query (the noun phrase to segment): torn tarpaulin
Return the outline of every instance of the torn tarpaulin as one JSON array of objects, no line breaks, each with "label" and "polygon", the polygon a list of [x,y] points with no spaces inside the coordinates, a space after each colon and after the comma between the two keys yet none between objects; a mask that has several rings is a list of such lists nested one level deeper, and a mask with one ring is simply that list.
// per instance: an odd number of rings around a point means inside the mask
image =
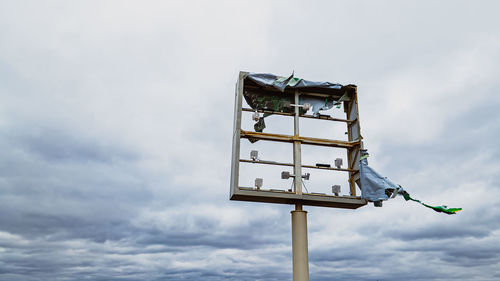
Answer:
[{"label": "torn tarpaulin", "polygon": [[[288,77],[281,77],[273,74],[261,73],[249,73],[246,79],[252,83],[253,87],[245,87],[243,95],[249,106],[253,109],[273,112],[294,113],[295,96],[288,91],[285,94],[285,90],[289,88],[305,90],[309,92],[321,92],[323,96],[312,95],[305,93],[301,93],[299,100],[299,105],[310,104],[312,107],[313,116],[319,116],[319,111],[331,109],[335,104],[339,107],[342,102],[349,101],[351,92],[355,91],[356,86],[352,85],[343,86],[336,83],[310,81],[294,77],[293,73]],[[265,127],[264,120],[260,118],[254,126],[256,132],[262,132]],[[303,107],[299,107],[299,114],[302,115],[306,113]],[[269,115],[273,113],[266,113]]]},{"label": "torn tarpaulin", "polygon": [[[276,112],[294,113],[295,108],[291,105],[295,103],[293,95],[287,95],[277,92],[268,92],[264,93],[259,91],[245,90],[244,97],[246,101],[253,110],[266,110]],[[335,105],[340,105],[341,102],[349,99],[346,94],[339,99],[336,99],[332,97],[325,97],[303,96],[299,96],[299,105],[303,105],[308,102],[312,106],[313,116],[318,116],[320,110],[327,110],[331,108]],[[299,113],[302,115],[307,112],[300,106]]]},{"label": "torn tarpaulin", "polygon": [[388,200],[393,191],[397,190],[400,186],[394,183],[387,178],[382,176],[370,167],[368,166],[368,162],[367,160],[368,154],[366,154],[361,157],[360,164],[360,178],[362,190],[362,198],[366,199],[371,202],[376,202]]},{"label": "torn tarpaulin", "polygon": [[344,101],[348,101],[349,99],[348,95],[346,92],[341,98],[337,100],[333,99],[316,97],[310,96],[312,97],[300,97],[298,102],[302,105],[306,103],[308,103],[312,105],[313,116],[316,117],[319,115],[319,111],[322,110],[327,110],[331,109],[334,105],[338,105],[340,108],[340,104]]},{"label": "torn tarpaulin", "polygon": [[362,154],[360,162],[360,177],[362,193],[362,198],[375,203],[375,206],[382,206],[381,202],[394,197],[398,194],[402,195],[406,201],[410,200],[419,203],[428,208],[430,208],[437,212],[442,212],[448,214],[454,214],[457,212],[462,210],[462,208],[449,208],[445,205],[437,206],[432,206],[424,203],[419,200],[411,198],[408,192],[404,190],[401,186],[394,183],[387,178],[382,176],[370,167],[368,165],[368,154],[366,150],[362,150]]},{"label": "torn tarpaulin", "polygon": [[288,77],[281,77],[273,74],[265,73],[249,73],[247,78],[262,86],[272,87],[277,89],[283,92],[287,87],[294,88],[319,88],[340,90],[343,86],[340,84],[328,82],[318,82],[310,81],[294,77],[294,72]]}]

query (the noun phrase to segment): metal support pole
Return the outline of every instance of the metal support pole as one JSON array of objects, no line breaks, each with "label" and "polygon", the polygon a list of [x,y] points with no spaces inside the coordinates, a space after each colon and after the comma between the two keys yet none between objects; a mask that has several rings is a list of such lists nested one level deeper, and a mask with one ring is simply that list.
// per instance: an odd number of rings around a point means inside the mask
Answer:
[{"label": "metal support pole", "polygon": [[307,224],[307,212],[302,209],[302,204],[296,204],[295,210],[291,211],[292,223],[292,245],[293,267],[293,281],[309,281],[308,254]]},{"label": "metal support pole", "polygon": [[[302,184],[301,179],[302,181],[301,162],[301,145],[300,141],[294,141],[293,146],[294,168],[294,175],[295,173],[294,182],[294,190],[296,194],[301,195],[302,193]],[[300,109],[297,105],[295,108],[294,123],[294,133],[295,137],[299,137],[299,117]],[[299,104],[299,94],[298,89],[296,89],[295,96],[295,104]]]},{"label": "metal support pole", "polygon": [[[293,281],[309,281],[308,254],[307,225],[307,212],[302,210],[302,204],[295,204],[295,211],[291,211],[292,223],[292,245],[293,267]],[[295,193],[301,195],[302,193],[301,148],[301,141],[294,141],[293,145],[294,165],[294,185]],[[300,107],[296,106],[295,108],[294,123],[294,133],[295,137],[299,137],[299,119]],[[295,95],[295,104],[299,105],[299,92],[296,88]]]}]

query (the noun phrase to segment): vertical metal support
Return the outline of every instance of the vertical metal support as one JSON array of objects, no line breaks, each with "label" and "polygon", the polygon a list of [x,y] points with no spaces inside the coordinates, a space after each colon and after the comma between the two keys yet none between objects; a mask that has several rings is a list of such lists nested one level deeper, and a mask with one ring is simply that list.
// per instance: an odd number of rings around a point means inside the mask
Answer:
[{"label": "vertical metal support", "polygon": [[[292,223],[292,245],[293,267],[293,281],[309,281],[308,254],[307,225],[307,212],[302,210],[302,204],[295,204],[295,211],[291,211]],[[294,147],[293,153],[294,157],[294,186],[296,194],[301,195],[302,191],[301,151],[301,141],[294,141],[293,145]],[[294,125],[294,133],[295,137],[299,137],[299,124],[300,106],[295,106]],[[299,92],[296,88],[295,95],[295,104],[299,105]]]},{"label": "vertical metal support", "polygon": [[307,222],[307,212],[302,209],[302,204],[296,204],[296,207],[294,211],[291,211],[292,223],[292,245],[293,267],[293,281],[309,281],[308,254]]},{"label": "vertical metal support", "polygon": [[242,108],[242,103],[243,89],[244,79],[247,77],[248,73],[244,72],[240,72],[235,92],[235,102],[234,113],[233,136],[232,153],[231,176],[230,199],[239,188],[239,171],[240,149],[240,145],[241,137],[240,132],[241,128]]},{"label": "vertical metal support", "polygon": [[[301,160],[301,145],[300,141],[294,141],[293,145],[294,167],[294,175],[295,173],[294,182],[294,190],[296,194],[301,195],[302,193],[302,186],[301,179],[302,181]],[[299,137],[299,119],[300,107],[296,106],[295,105],[294,126],[294,133],[295,137]],[[295,94],[295,104],[298,105],[299,103],[299,92],[297,88]]]},{"label": "vertical metal support", "polygon": [[[357,94],[357,90],[358,89],[354,88],[354,92],[350,95],[349,100],[344,102],[344,109],[346,113],[346,118],[350,121],[347,125],[348,141],[357,141],[362,139],[360,133],[359,118],[358,109]],[[347,153],[348,155],[348,169],[359,170],[360,148],[362,144],[359,146],[348,149]],[[356,196],[356,181],[359,181],[359,172],[349,172],[349,179],[350,193],[352,196]]]}]

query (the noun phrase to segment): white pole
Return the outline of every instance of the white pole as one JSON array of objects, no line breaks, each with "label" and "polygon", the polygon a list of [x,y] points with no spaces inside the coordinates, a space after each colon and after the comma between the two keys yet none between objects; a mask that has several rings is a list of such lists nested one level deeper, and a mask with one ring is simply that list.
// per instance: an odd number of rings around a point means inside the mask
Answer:
[{"label": "white pole", "polygon": [[[292,245],[293,267],[293,281],[309,281],[308,254],[307,223],[307,212],[302,210],[302,204],[295,204],[295,211],[291,211],[292,223]],[[300,141],[294,141],[294,172],[295,176],[294,181],[294,188],[295,193],[301,195],[302,193],[301,151],[301,145]],[[294,125],[294,134],[297,138],[299,135],[299,115],[300,107],[296,106],[295,108]],[[296,89],[295,96],[295,104],[299,105],[299,94],[298,89]]]},{"label": "white pole", "polygon": [[307,224],[307,212],[301,209],[303,205],[297,204],[295,210],[291,211],[292,217],[292,245],[293,267],[293,281],[309,281],[308,254]]}]

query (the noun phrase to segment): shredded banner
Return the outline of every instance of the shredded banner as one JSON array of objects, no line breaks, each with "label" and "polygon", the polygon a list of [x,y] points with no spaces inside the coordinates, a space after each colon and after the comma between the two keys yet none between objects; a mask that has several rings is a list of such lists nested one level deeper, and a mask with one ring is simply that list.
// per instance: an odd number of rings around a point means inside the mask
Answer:
[{"label": "shredded banner", "polygon": [[377,207],[382,206],[381,202],[395,197],[398,194],[402,195],[406,201],[410,200],[421,204],[426,207],[433,209],[434,211],[449,214],[454,214],[457,212],[462,210],[462,208],[449,208],[445,205],[437,206],[432,206],[424,203],[419,200],[411,198],[410,194],[404,190],[401,186],[394,183],[387,178],[381,175],[368,166],[368,153],[364,150],[360,159],[360,178],[362,189],[362,198],[366,199],[371,202],[374,202]]}]

